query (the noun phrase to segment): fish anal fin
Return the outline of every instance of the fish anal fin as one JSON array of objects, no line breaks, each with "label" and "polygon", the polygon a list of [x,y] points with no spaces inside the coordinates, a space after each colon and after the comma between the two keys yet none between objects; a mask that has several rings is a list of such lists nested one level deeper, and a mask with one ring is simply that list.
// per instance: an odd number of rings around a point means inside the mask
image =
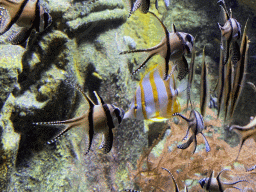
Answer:
[{"label": "fish anal fin", "polygon": [[111,129],[108,130],[110,131],[105,132],[102,137],[102,141],[100,147],[98,148],[103,149],[104,154],[105,153],[109,153],[112,147],[113,143],[113,133]]},{"label": "fish anal fin", "polygon": [[188,73],[189,72],[188,68],[188,64],[186,59],[183,55],[182,58],[182,59],[175,61],[179,63],[177,63],[178,70],[178,74],[177,78],[180,80],[182,80]]},{"label": "fish anal fin", "polygon": [[11,44],[15,45],[18,45],[24,43],[29,37],[33,28],[33,27],[28,28],[22,27],[22,28],[15,33],[15,32],[10,35],[7,39],[7,42],[8,40]]},{"label": "fish anal fin", "polygon": [[194,136],[192,135],[187,142],[177,146],[177,148],[181,149],[185,149],[188,148],[193,141],[194,140]]}]

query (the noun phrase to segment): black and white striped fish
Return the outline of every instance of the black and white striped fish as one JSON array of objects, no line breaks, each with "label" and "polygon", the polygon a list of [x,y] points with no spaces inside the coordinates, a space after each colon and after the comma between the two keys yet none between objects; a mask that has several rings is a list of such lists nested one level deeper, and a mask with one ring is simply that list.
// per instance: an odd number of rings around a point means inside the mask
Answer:
[{"label": "black and white striped fish", "polygon": [[229,188],[233,188],[237,189],[241,191],[239,188],[234,186],[236,184],[242,182],[248,182],[245,180],[240,180],[233,182],[221,182],[220,180],[220,176],[222,172],[226,171],[226,169],[223,169],[223,170],[219,172],[216,178],[214,176],[214,172],[211,172],[210,177],[208,178],[204,178],[200,180],[199,181],[200,186],[207,191],[212,192],[223,192],[227,189]]},{"label": "black and white striped fish", "polygon": [[179,116],[181,117],[188,122],[188,128],[185,136],[182,140],[186,140],[188,136],[190,127],[192,131],[192,135],[187,142],[177,146],[180,149],[187,149],[194,140],[194,148],[192,154],[195,152],[197,145],[197,141],[196,137],[200,132],[203,137],[205,142],[206,150],[208,152],[210,151],[210,147],[206,138],[202,132],[205,128],[203,118],[201,114],[197,111],[196,110],[192,110],[190,113],[190,117],[189,119],[179,113],[174,113],[173,116]]},{"label": "black and white striped fish", "polygon": [[104,153],[110,152],[113,142],[113,135],[112,128],[114,128],[120,124],[124,116],[124,111],[111,104],[105,104],[102,98],[94,91],[94,93],[97,99],[97,105],[82,91],[80,87],[76,86],[76,88],[83,96],[89,103],[89,110],[85,112],[82,116],[76,117],[72,119],[62,121],[48,122],[37,122],[32,124],[37,125],[64,125],[65,127],[61,132],[56,135],[49,141],[46,143],[50,144],[56,141],[59,137],[72,128],[77,127],[81,127],[85,129],[88,135],[89,139],[89,143],[87,153],[88,153],[91,147],[94,133],[103,133],[103,138],[101,143],[100,148],[102,148]]},{"label": "black and white striped fish", "polygon": [[157,45],[151,48],[147,49],[140,49],[121,52],[120,54],[123,54],[139,52],[144,52],[149,53],[147,57],[143,62],[132,74],[134,74],[140,70],[142,68],[143,68],[150,59],[152,57],[157,54],[161,55],[165,60],[165,73],[163,79],[166,80],[168,79],[170,75],[169,68],[169,61],[173,61],[175,63],[175,67],[177,66],[179,72],[177,77],[180,81],[181,80],[188,74],[188,64],[186,59],[184,55],[188,53],[191,53],[193,47],[194,37],[191,35],[187,33],[181,32],[177,32],[174,24],[173,27],[173,32],[170,33],[165,26],[161,21],[154,13],[150,12],[150,13],[156,17],[161,24],[164,29],[165,33],[165,35],[161,42]]},{"label": "black and white striped fish", "polygon": [[219,4],[221,8],[222,19],[221,23],[218,23],[220,31],[221,31],[221,49],[223,50],[224,54],[224,66],[227,62],[229,57],[230,51],[232,55],[232,60],[234,64],[240,59],[240,49],[237,40],[239,40],[241,36],[241,26],[239,22],[236,19],[232,18],[232,13],[230,8],[230,14],[228,11],[226,7],[225,2],[224,0],[220,0],[216,3]]},{"label": "black and white striped fish", "polygon": [[[150,0],[129,0],[129,7],[130,9],[129,18],[133,12],[134,13],[139,7],[140,9],[143,13],[147,13],[149,10],[150,4]],[[170,4],[170,0],[164,0],[166,8],[167,6],[168,8]],[[155,2],[155,6],[158,10],[158,0],[156,0]]]},{"label": "black and white striped fish", "polygon": [[0,36],[10,30],[15,23],[18,27],[17,30],[10,35],[7,40],[13,44],[21,44],[25,42],[29,37],[32,30],[34,29],[38,32],[42,32],[51,24],[52,20],[50,14],[40,5],[39,0],[0,0]]}]

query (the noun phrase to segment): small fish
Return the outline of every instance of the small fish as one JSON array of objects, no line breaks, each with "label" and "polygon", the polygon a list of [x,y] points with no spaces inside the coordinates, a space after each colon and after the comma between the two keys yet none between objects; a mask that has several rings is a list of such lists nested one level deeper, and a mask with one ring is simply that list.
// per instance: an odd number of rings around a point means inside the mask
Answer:
[{"label": "small fish", "polygon": [[208,85],[207,74],[208,76],[207,67],[205,61],[205,47],[203,50],[202,62],[201,77],[201,83],[200,88],[201,86],[200,93],[200,108],[202,116],[205,116],[206,106],[207,108],[208,96]]},{"label": "small fish", "polygon": [[[175,190],[175,192],[179,192],[179,189],[177,183],[172,174],[168,169],[162,167],[163,170],[165,170],[169,173],[174,184]],[[184,191],[184,192],[188,192],[186,185]]]},{"label": "small fish", "polygon": [[237,104],[243,87],[245,76],[246,71],[247,67],[248,60],[248,56],[249,42],[247,34],[246,36],[247,26],[247,22],[246,22],[243,34],[240,51],[241,56],[239,62],[238,60],[237,64],[234,81],[232,90],[231,94],[230,103],[231,101],[230,108],[230,116],[232,117]]},{"label": "small fish", "polygon": [[[128,17],[132,16],[130,15],[133,14],[139,7],[140,9],[143,13],[147,13],[149,10],[150,4],[150,0],[129,0],[129,2],[130,12]],[[164,0],[166,7],[168,8],[170,4],[170,0]],[[156,0],[155,5],[156,9],[158,9],[158,0]]]},{"label": "small fish", "polygon": [[236,184],[242,182],[247,182],[247,180],[240,180],[233,182],[225,183],[220,181],[220,176],[222,172],[226,171],[226,169],[223,169],[223,170],[219,172],[216,178],[214,176],[214,172],[211,172],[210,177],[208,178],[204,178],[200,180],[199,181],[199,185],[200,183],[201,187],[207,191],[214,192],[223,192],[227,189],[229,188],[233,188],[237,189],[241,191],[242,190],[234,186]]},{"label": "small fish", "polygon": [[218,24],[219,28],[221,31],[221,49],[223,50],[224,54],[224,66],[227,62],[229,57],[230,51],[231,50],[232,57],[232,61],[235,63],[240,59],[240,55],[239,46],[237,40],[239,40],[241,36],[241,26],[239,22],[236,19],[232,18],[232,13],[230,8],[230,14],[228,11],[226,7],[225,2],[224,0],[220,0],[216,3],[220,5],[222,13],[223,13],[223,25],[219,23]]},{"label": "small fish", "polygon": [[131,105],[129,109],[125,114],[124,118],[134,118],[140,120],[146,120],[161,121],[172,117],[172,114],[180,111],[180,105],[177,99],[177,97],[182,90],[184,85],[182,82],[178,89],[176,89],[175,81],[173,76],[166,81],[164,81],[161,77],[162,72],[161,72],[160,68],[156,68],[155,70],[147,74],[142,78],[136,91],[135,96]]},{"label": "small fish", "polygon": [[250,138],[253,138],[256,143],[256,117],[254,117],[250,122],[250,123],[244,126],[234,125],[231,126],[229,130],[231,131],[233,130],[239,134],[241,139],[240,143],[240,147],[236,159],[236,161],[238,157],[242,147],[245,141]]},{"label": "small fish", "polygon": [[56,141],[59,137],[72,128],[77,127],[83,127],[87,132],[89,138],[89,142],[88,149],[86,153],[88,153],[91,147],[94,133],[103,133],[103,138],[99,149],[103,149],[103,152],[106,153],[110,152],[113,142],[113,135],[112,128],[114,128],[120,124],[124,116],[124,111],[111,104],[105,104],[102,98],[94,91],[94,93],[97,99],[98,104],[95,104],[81,89],[77,84],[75,87],[83,96],[87,100],[89,104],[89,110],[85,112],[82,116],[76,117],[72,119],[62,121],[46,122],[36,122],[32,124],[37,125],[54,125],[58,126],[63,125],[66,127],[62,131],[55,136],[49,141],[46,143],[50,144]]},{"label": "small fish", "polygon": [[150,12],[150,13],[156,17],[161,24],[164,29],[165,33],[165,36],[159,44],[151,48],[147,49],[140,49],[121,52],[120,54],[123,54],[139,52],[147,52],[148,54],[147,58],[143,61],[143,63],[131,74],[134,74],[144,67],[151,57],[152,57],[157,54],[160,54],[164,59],[165,57],[165,69],[164,80],[167,80],[170,75],[169,74],[169,60],[175,62],[177,66],[179,71],[178,75],[178,79],[181,80],[188,74],[188,64],[186,59],[184,55],[188,53],[191,53],[193,47],[194,37],[191,35],[187,33],[181,32],[177,32],[174,24],[173,27],[173,32],[169,33],[167,29],[163,23],[161,21],[154,13]]},{"label": "small fish", "polygon": [[203,136],[205,143],[207,153],[208,152],[210,151],[210,147],[206,138],[202,132],[205,128],[203,118],[201,114],[197,111],[196,110],[192,110],[190,114],[190,118],[188,119],[184,116],[179,113],[174,113],[173,116],[179,116],[188,122],[188,128],[185,136],[182,140],[186,140],[188,136],[190,127],[192,131],[192,135],[187,142],[177,146],[180,149],[187,149],[194,140],[194,149],[192,153],[193,155],[195,151],[197,146],[197,141],[196,136],[199,132]]},{"label": "small fish", "polygon": [[21,44],[25,42],[28,38],[33,28],[38,32],[42,32],[51,24],[52,20],[50,14],[40,5],[39,0],[0,0],[0,35],[5,33],[15,24],[20,28],[17,32],[10,35],[7,40],[13,44]]}]

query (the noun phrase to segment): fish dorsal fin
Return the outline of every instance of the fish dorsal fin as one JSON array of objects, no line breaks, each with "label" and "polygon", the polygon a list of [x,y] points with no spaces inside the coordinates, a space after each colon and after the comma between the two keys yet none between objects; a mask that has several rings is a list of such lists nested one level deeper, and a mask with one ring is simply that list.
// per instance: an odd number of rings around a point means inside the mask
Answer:
[{"label": "fish dorsal fin", "polygon": [[65,81],[68,82],[70,84],[79,91],[88,102],[90,106],[91,109],[95,104],[82,90],[77,84],[73,84],[73,83],[67,80]]},{"label": "fish dorsal fin", "polygon": [[166,48],[167,46],[165,61],[165,71],[164,80],[167,80],[168,79],[169,69],[169,63],[171,51],[170,45],[169,32],[166,27],[163,23],[154,13],[149,11],[149,13],[153,15],[153,16],[157,18],[158,22],[159,21],[165,32],[166,42]]},{"label": "fish dorsal fin", "polygon": [[172,24],[173,32],[176,33],[177,31],[174,23]]},{"label": "fish dorsal fin", "polygon": [[94,94],[97,99],[97,104],[100,105],[104,105],[105,103],[103,99],[98,95],[96,91],[93,91]]},{"label": "fish dorsal fin", "polygon": [[177,183],[172,174],[168,169],[162,167],[162,169],[167,171],[170,175],[175,186],[175,192],[179,192],[179,189]]},{"label": "fish dorsal fin", "polygon": [[224,20],[226,21],[230,19],[230,15],[229,14],[224,0],[220,0],[216,3],[220,5],[221,9],[221,15],[222,19],[226,19]]}]

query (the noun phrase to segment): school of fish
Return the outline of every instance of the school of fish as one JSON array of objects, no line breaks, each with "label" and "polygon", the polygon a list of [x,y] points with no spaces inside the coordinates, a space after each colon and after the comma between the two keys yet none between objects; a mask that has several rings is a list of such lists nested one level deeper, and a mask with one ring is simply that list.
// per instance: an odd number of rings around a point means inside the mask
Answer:
[{"label": "school of fish", "polygon": [[[225,122],[228,118],[231,120],[237,105],[244,84],[248,58],[248,54],[249,42],[247,34],[247,23],[245,24],[243,34],[241,31],[241,24],[233,17],[231,9],[228,10],[224,0],[219,0],[217,3],[220,7],[221,18],[218,24],[221,38],[220,51],[219,72],[218,81],[216,87],[217,95],[216,99],[209,91],[209,86],[207,78],[208,72],[207,64],[205,60],[205,50],[207,47],[203,49],[202,58],[200,96],[200,112],[194,109],[191,97],[191,89],[193,82],[196,52],[195,45],[195,38],[190,34],[186,32],[178,32],[174,24],[172,32],[169,32],[164,24],[153,12],[149,11],[150,5],[150,0],[129,0],[129,18],[138,8],[145,14],[151,15],[160,22],[165,34],[160,43],[151,48],[127,50],[120,52],[120,55],[134,53],[146,53],[147,57],[132,74],[136,73],[146,65],[153,56],[158,54],[164,58],[165,62],[160,64],[155,68],[143,75],[134,94],[134,97],[129,108],[126,112],[112,104],[106,104],[100,96],[94,90],[94,95],[98,103],[94,103],[90,97],[77,85],[72,86],[79,91],[89,105],[89,109],[82,115],[68,120],[48,122],[34,122],[33,124],[39,126],[58,126],[63,127],[60,132],[50,138],[47,142],[49,144],[53,143],[68,131],[80,127],[84,129],[88,138],[88,147],[85,154],[89,154],[95,133],[101,133],[103,136],[101,144],[99,148],[105,153],[109,153],[112,149],[114,137],[112,129],[118,127],[124,119],[132,119],[152,121],[164,121],[176,116],[180,117],[189,123],[184,139],[188,141],[176,147],[185,151],[194,142],[193,155],[196,151],[198,134],[200,133],[204,139],[206,151],[209,152],[211,148],[203,131],[205,130],[204,119],[206,109],[210,102],[210,107],[216,108],[218,117],[223,109]],[[6,41],[12,44],[26,46],[26,42],[29,40],[32,30],[36,30],[39,34],[49,28],[52,22],[52,18],[45,8],[41,5],[39,0],[0,0],[0,35],[7,33],[12,28],[17,29],[8,35]],[[199,182],[200,186],[207,191],[223,191],[228,188],[233,188],[240,189],[235,184],[248,181],[240,180],[233,182],[221,182],[220,175],[227,170],[223,169],[215,178],[213,170],[208,178],[202,178]],[[230,126],[230,131],[236,131],[240,136],[241,140],[237,159],[244,143],[247,139],[252,138],[256,141],[256,117],[254,117],[249,124],[244,126],[236,125]],[[187,110],[191,106],[190,118],[185,117],[182,113],[179,100],[182,96],[186,89],[187,95]],[[166,168],[161,169],[167,171],[175,187],[175,191],[178,192],[179,188],[171,172]],[[190,64],[189,65],[185,57],[188,53],[192,55]],[[166,8],[170,8],[170,0],[164,0]],[[158,0],[155,0],[155,6],[158,10]],[[187,139],[191,128],[192,134],[188,140]],[[137,191],[130,189],[126,189],[123,191]],[[247,83],[255,87],[253,83],[249,82]],[[186,185],[184,191],[188,191]],[[188,79],[184,78],[188,75]]]}]

